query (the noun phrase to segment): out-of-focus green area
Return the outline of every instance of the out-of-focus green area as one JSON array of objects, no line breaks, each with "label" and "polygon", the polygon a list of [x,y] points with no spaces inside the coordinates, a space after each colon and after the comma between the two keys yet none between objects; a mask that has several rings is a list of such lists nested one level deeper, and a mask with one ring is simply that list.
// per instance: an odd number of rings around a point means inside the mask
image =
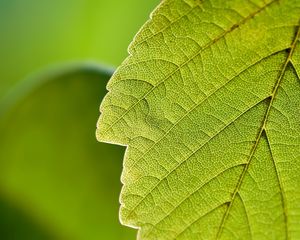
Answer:
[{"label": "out-of-focus green area", "polygon": [[[120,186],[120,177],[123,148],[108,144],[98,143],[95,139],[94,127],[98,114],[98,103],[105,93],[105,86],[110,75],[94,67],[84,67],[65,73],[45,73],[42,86],[36,86],[32,83],[32,92],[23,98],[2,117],[0,123],[0,187],[3,201],[9,201],[28,218],[22,222],[29,221],[36,224],[37,231],[52,235],[59,239],[125,239],[130,239],[130,230],[120,225],[118,221],[118,198]],[[28,239],[32,239],[31,232],[27,232]],[[5,222],[4,216],[0,215],[1,220]],[[0,231],[6,230],[0,227]],[[9,237],[13,233],[7,233]],[[19,221],[19,216],[15,219]]]},{"label": "out-of-focus green area", "polygon": [[0,75],[0,98],[13,84],[36,71],[49,65],[67,61],[80,61],[83,59],[88,59],[112,64],[117,66],[127,55],[127,47],[138,30],[141,26],[148,18],[150,13],[159,0],[149,0],[145,1],[133,0],[121,1],[115,0],[9,0],[0,0],[0,64],[1,68]]},{"label": "out-of-focus green area", "polygon": [[105,86],[113,70],[95,64],[101,62],[110,65],[118,65],[127,55],[127,47],[137,31],[146,20],[159,0],[140,1],[136,0],[121,1],[87,0],[46,0],[40,1],[26,0],[0,0],[0,67],[0,238],[7,240],[42,240],[51,239],[76,240],[113,239],[124,240],[135,239],[135,231],[122,226],[118,221],[119,195],[121,185],[120,178],[124,148],[97,142],[95,138],[95,128],[99,113],[99,105],[106,92]]}]

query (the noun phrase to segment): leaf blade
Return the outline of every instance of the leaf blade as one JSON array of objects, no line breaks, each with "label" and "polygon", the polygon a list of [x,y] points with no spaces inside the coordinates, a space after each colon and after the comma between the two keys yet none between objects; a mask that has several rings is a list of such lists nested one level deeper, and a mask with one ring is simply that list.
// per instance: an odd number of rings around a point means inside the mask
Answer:
[{"label": "leaf blade", "polygon": [[[98,125],[98,140],[128,145],[124,161],[122,180],[124,185],[121,195],[121,219],[124,224],[141,228],[139,232],[140,239],[224,239],[236,237],[222,232],[227,220],[232,223],[230,212],[235,198],[239,195],[238,205],[247,207],[239,193],[244,181],[236,181],[236,185],[226,194],[215,199],[213,205],[198,207],[200,200],[206,200],[201,194],[192,202],[190,198],[190,207],[197,213],[189,212],[187,203],[179,212],[179,206],[207,176],[218,175],[218,170],[236,164],[242,167],[241,180],[247,175],[252,158],[256,159],[256,152],[260,144],[266,146],[267,141],[265,132],[269,132],[272,127],[269,116],[274,114],[276,107],[277,92],[282,91],[281,81],[290,81],[295,72],[286,79],[286,72],[290,74],[292,64],[297,66],[299,51],[299,21],[300,7],[298,1],[259,1],[243,3],[244,8],[239,1],[222,1],[163,1],[150,20],[142,29],[130,47],[130,55],[121,66],[111,80],[108,86],[109,92],[101,106],[101,115]],[[280,235],[278,229],[286,233],[285,238],[299,235],[298,231],[286,230],[288,224],[290,229],[296,228],[297,221],[287,224],[281,217],[286,215],[283,210],[279,222],[267,216],[269,223],[259,229],[255,223],[259,220],[247,215],[249,227],[255,225],[242,239],[261,238],[260,230],[265,229],[265,239]],[[197,220],[196,215],[203,216],[200,212],[211,208],[224,213],[215,218],[210,236],[193,235],[193,232],[181,234]],[[273,187],[273,191],[283,193],[283,188],[288,186],[295,189],[298,183],[293,185],[283,182],[281,186]],[[289,202],[289,208],[298,215],[295,203]],[[162,16],[170,20],[166,25],[158,23]],[[294,99],[295,115],[299,117],[299,108]],[[218,37],[205,38],[205,34],[210,31]],[[282,194],[281,198],[273,198],[282,205],[285,198]],[[218,153],[220,146],[226,146],[228,150],[223,150],[223,154]],[[240,139],[235,142],[236,148],[227,145],[235,139]],[[115,111],[111,105],[123,107],[121,111]],[[234,181],[234,173],[226,181]],[[294,128],[298,127],[299,121],[294,120]],[[295,136],[296,142],[295,147],[299,146],[299,139]],[[295,155],[295,162],[299,161],[299,155]],[[209,140],[219,141],[219,146]],[[274,138],[270,136],[270,140],[274,146]],[[215,186],[214,191],[223,191]],[[279,161],[274,161],[273,169]],[[268,234],[270,228],[275,230]],[[206,167],[209,173],[204,174]],[[209,19],[206,11],[211,14]],[[271,160],[269,155],[264,158]],[[214,164],[204,159],[210,159]],[[193,231],[199,231],[200,226]],[[191,214],[186,216],[185,211]],[[218,218],[221,222],[216,224]],[[265,151],[271,150],[265,147]]]}]

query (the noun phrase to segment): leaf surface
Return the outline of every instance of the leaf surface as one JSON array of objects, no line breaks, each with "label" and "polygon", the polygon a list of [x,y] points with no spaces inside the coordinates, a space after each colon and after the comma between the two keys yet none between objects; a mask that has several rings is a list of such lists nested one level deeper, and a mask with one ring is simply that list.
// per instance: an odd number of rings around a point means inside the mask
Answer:
[{"label": "leaf surface", "polygon": [[261,0],[249,1],[231,0],[227,1],[215,0],[165,0],[158,7],[136,37],[129,49],[130,55],[118,69],[108,84],[109,92],[102,103],[97,135],[100,141],[127,145],[122,176],[123,187],[121,195],[121,220],[125,225],[139,227],[139,240],[163,239],[300,239],[300,231],[300,72],[300,0]]}]

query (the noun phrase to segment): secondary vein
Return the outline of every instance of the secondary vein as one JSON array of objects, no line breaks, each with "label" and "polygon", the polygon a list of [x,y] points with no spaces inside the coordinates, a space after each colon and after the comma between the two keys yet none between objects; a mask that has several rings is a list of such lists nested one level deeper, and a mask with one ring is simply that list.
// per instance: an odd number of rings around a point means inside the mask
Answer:
[{"label": "secondary vein", "polygon": [[[223,216],[222,221],[218,230],[216,237],[216,239],[220,239],[221,236],[223,231],[226,220],[228,219],[229,213],[232,207],[237,194],[240,189],[241,186],[244,178],[255,153],[259,144],[261,138],[266,129],[266,125],[269,117],[272,106],[278,92],[279,87],[284,77],[287,68],[289,64],[290,63],[296,47],[297,41],[299,40],[300,36],[300,27],[299,25],[294,39],[289,49],[289,52],[287,57],[283,65],[282,64],[282,69],[276,82],[271,95],[270,98],[270,102],[266,111],[266,113],[262,122],[260,130],[256,138],[255,143],[252,149],[248,159],[248,163],[245,166],[238,182],[234,190],[232,197],[228,206]],[[288,231],[287,234],[287,240],[288,238]]]},{"label": "secondary vein", "polygon": [[110,125],[107,129],[103,130],[102,136],[103,135],[107,133],[107,132],[111,130],[113,126],[119,122],[127,114],[144,99],[156,88],[162,84],[173,75],[177,72],[183,67],[190,62],[196,57],[204,50],[209,48],[214,44],[222,39],[228,34],[239,28],[240,26],[245,24],[250,20],[270,6],[272,4],[279,1],[280,0],[273,0],[271,1],[255,11],[237,23],[232,25],[229,29],[225,30],[222,34],[213,39],[205,45],[198,51],[184,62],[178,66],[175,70],[170,73],[164,78],[155,85],[148,91],[138,100],[128,108],[128,110],[124,112],[121,116]]},{"label": "secondary vein", "polygon": [[280,190],[281,198],[282,202],[282,206],[284,218],[285,227],[286,231],[286,239],[289,239],[288,230],[288,217],[286,205],[286,198],[284,190],[281,179],[277,166],[276,162],[274,158],[270,142],[269,138],[266,131],[266,134],[265,134],[268,145],[268,146],[271,156],[274,167],[275,168],[276,176],[277,177]]}]

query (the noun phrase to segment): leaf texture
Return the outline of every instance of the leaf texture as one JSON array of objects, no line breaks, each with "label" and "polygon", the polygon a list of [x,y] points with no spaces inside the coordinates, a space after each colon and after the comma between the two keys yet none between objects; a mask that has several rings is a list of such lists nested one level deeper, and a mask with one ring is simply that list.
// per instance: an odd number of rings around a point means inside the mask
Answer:
[{"label": "leaf texture", "polygon": [[144,240],[243,239],[300,239],[300,42],[300,0],[202,0],[163,0],[137,35],[129,49],[130,55],[118,69],[108,84],[109,91],[101,105],[101,115],[98,123],[97,136],[99,140],[128,146],[125,156],[122,178],[123,187],[120,200],[121,204],[120,217],[123,224],[139,228],[138,238]]}]

